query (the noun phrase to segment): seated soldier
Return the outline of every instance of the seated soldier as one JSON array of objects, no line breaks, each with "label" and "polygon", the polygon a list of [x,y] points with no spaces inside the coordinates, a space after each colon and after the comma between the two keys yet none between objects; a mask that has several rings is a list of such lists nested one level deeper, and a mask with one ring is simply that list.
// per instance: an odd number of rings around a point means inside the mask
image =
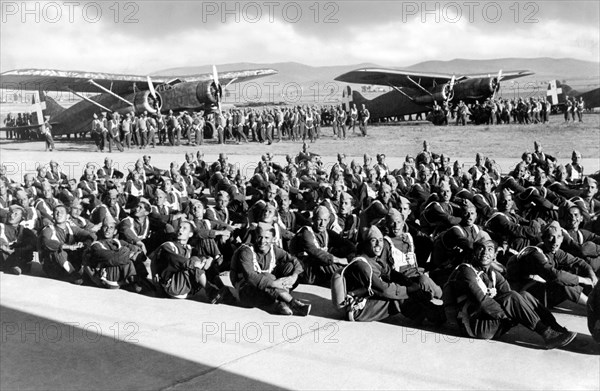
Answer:
[{"label": "seated soldier", "polygon": [[514,253],[521,250],[531,244],[539,243],[540,225],[535,221],[530,222],[524,219],[514,211],[514,204],[512,192],[504,188],[499,194],[498,201],[498,212],[492,214],[490,218],[485,224],[486,229],[490,232],[491,238],[495,240],[506,253]]},{"label": "seated soldier", "polygon": [[[550,309],[568,299],[583,306],[587,304],[587,293],[597,284],[598,280],[591,266],[582,259],[573,256],[560,249],[563,239],[563,231],[559,224],[555,221],[546,226],[542,233],[542,243],[535,247],[527,247],[509,261],[507,268],[507,277],[511,285],[518,290],[526,290],[542,297],[545,290],[547,298],[547,304]],[[544,283],[533,281],[537,277],[543,279]]]},{"label": "seated soldier", "polygon": [[[406,316],[418,322],[426,318],[438,324],[444,321],[442,307],[433,305],[430,301],[433,296],[429,289],[425,290],[402,274],[394,269],[394,259],[381,231],[375,226],[363,228],[362,235],[361,253],[343,271],[348,294],[346,305],[344,309],[348,320],[353,321],[378,321],[397,314],[401,312]],[[441,292],[437,291],[435,295],[440,296]]]},{"label": "seated soldier", "polygon": [[576,205],[572,205],[568,209],[565,216],[563,226],[566,230],[566,232],[570,238],[570,244],[576,247],[576,251],[572,251],[564,250],[574,255],[585,259],[592,267],[597,274],[600,270],[600,236],[580,227],[583,221],[583,215],[580,207]]},{"label": "seated soldier", "polygon": [[81,216],[83,210],[83,206],[79,198],[73,198],[70,203],[69,211],[69,215],[68,222],[72,225],[76,226],[91,233],[95,233],[99,231],[102,225],[100,223],[95,225],[85,218]]},{"label": "seated soldier", "polygon": [[424,232],[431,234],[436,234],[442,232],[455,225],[459,224],[461,220],[458,216],[460,212],[460,208],[450,202],[452,195],[451,189],[448,182],[443,182],[436,188],[436,194],[429,198],[420,216],[421,227]]},{"label": "seated soldier", "polygon": [[[160,244],[164,242],[168,233],[172,231],[172,227],[159,219],[155,215],[151,215],[151,206],[147,199],[139,198],[132,207],[130,216],[123,219],[118,225],[118,230],[120,238],[128,243],[135,245],[145,254],[148,254],[155,250]],[[139,268],[139,264],[138,267],[138,275],[145,277],[147,273]]]},{"label": "seated soldier", "polygon": [[280,188],[276,199],[279,206],[277,213],[278,213],[278,222],[281,228],[281,234],[284,249],[288,249],[289,242],[293,237],[300,227],[310,223],[306,218],[299,213],[290,209],[291,201],[288,192]]},{"label": "seated soldier", "polygon": [[0,268],[3,272],[12,274],[19,275],[23,272],[29,272],[31,267],[31,262],[33,258],[33,253],[36,249],[37,238],[34,232],[20,224],[24,219],[24,209],[18,205],[11,205],[8,209],[9,211],[6,222],[6,224],[0,223]]},{"label": "seated soldier", "polygon": [[79,285],[83,283],[81,270],[83,250],[94,240],[95,236],[88,232],[70,224],[67,222],[68,216],[66,206],[60,205],[55,208],[53,213],[54,217],[53,223],[45,227],[41,233],[41,257],[44,272],[51,278],[64,280]]},{"label": "seated soldier", "polygon": [[35,202],[34,207],[37,213],[40,217],[42,227],[52,223],[53,217],[53,211],[56,206],[62,204],[58,199],[54,197],[54,191],[52,187],[48,181],[44,180],[41,185],[42,187],[42,194]]},{"label": "seated soldier", "polygon": [[496,249],[495,243],[491,240],[483,239],[475,243],[470,262],[459,265],[451,275],[449,280],[444,289],[444,302],[450,323],[459,327],[462,335],[475,338],[488,339],[496,338],[507,332],[515,323],[519,323],[542,336],[548,349],[566,346],[576,337],[576,333],[570,332],[558,324],[551,312],[529,293],[525,292],[520,293],[512,290],[504,277],[490,266],[494,260]]},{"label": "seated soldier", "polygon": [[191,199],[191,212],[188,216],[188,220],[192,221],[196,227],[194,239],[198,238],[203,239],[212,239],[220,243],[224,243],[231,237],[231,231],[226,228],[230,227],[226,224],[218,221],[211,221],[205,218],[205,213],[206,209],[204,203],[195,199]]},{"label": "seated soldier", "polygon": [[384,250],[389,250],[391,256],[393,260],[393,269],[402,274],[409,280],[419,285],[421,289],[432,294],[433,298],[437,299],[441,299],[442,292],[441,288],[424,273],[424,269],[419,267],[416,258],[414,242],[411,234],[404,231],[405,222],[404,217],[397,209],[391,208],[385,220],[385,234],[384,238],[387,244],[384,246]]},{"label": "seated soldier", "polygon": [[253,244],[242,244],[232,257],[230,275],[231,281],[238,294],[242,305],[249,307],[259,307],[272,310],[275,314],[308,316],[312,305],[303,303],[293,297],[290,293],[298,283],[298,277],[303,271],[302,265],[298,259],[280,248],[272,244],[274,233],[273,227],[262,223],[257,227]]},{"label": "seated soldier", "polygon": [[348,192],[342,192],[340,196],[340,202],[336,220],[341,230],[340,235],[345,239],[352,241],[356,241],[359,222],[358,214],[354,213],[354,205],[353,207],[354,199]]},{"label": "seated soldier", "polygon": [[175,221],[183,217],[179,210],[173,209],[171,205],[167,201],[167,193],[158,188],[155,193],[155,205],[152,205],[151,209],[155,216],[165,223],[173,225]]},{"label": "seated soldier", "polygon": [[117,289],[122,286],[129,290],[140,293],[142,289],[137,282],[137,275],[133,260],[142,255],[139,248],[124,241],[116,238],[116,223],[112,220],[105,220],[100,230],[98,240],[93,242],[83,262],[84,270],[93,283],[100,287],[112,289]]},{"label": "seated soldier", "polygon": [[[76,198],[80,199],[84,199],[82,190],[78,186],[76,179],[69,179],[66,185],[62,185],[56,197],[66,206],[70,206],[73,199]],[[89,203],[89,199],[85,197],[85,203]]]},{"label": "seated soldier", "polygon": [[253,243],[254,241],[253,237],[255,236],[258,224],[262,223],[273,226],[274,234],[273,240],[273,244],[283,249],[283,236],[282,232],[284,229],[279,223],[278,219],[277,210],[275,206],[271,204],[267,204],[261,209],[261,213],[256,222],[251,223],[248,228],[244,237],[244,242],[249,243]]},{"label": "seated soldier", "polygon": [[330,212],[325,206],[320,206],[314,211],[312,226],[305,226],[301,228],[290,242],[290,252],[294,255],[299,257],[303,263],[304,273],[301,280],[305,283],[325,286],[329,286],[333,274],[343,265],[348,263],[347,259],[353,257],[356,251],[354,244],[340,235],[327,228],[330,220]]},{"label": "seated soldier", "polygon": [[224,191],[218,191],[215,197],[215,206],[209,206],[206,211],[206,217],[209,221],[214,222],[219,222],[227,225],[227,229],[233,232],[238,229],[242,227],[240,223],[234,224],[230,217],[230,212],[228,208],[230,198],[228,193]]},{"label": "seated soldier", "polygon": [[490,218],[493,213],[497,212],[498,202],[498,198],[492,189],[493,185],[492,178],[488,175],[484,173],[477,182],[477,185],[480,192],[474,195],[471,201],[477,209],[478,215],[482,224]]},{"label": "seated soldier", "polygon": [[211,268],[214,258],[200,255],[188,243],[194,234],[194,227],[192,222],[182,221],[178,229],[176,241],[165,242],[150,255],[151,261],[152,278],[161,285],[168,296],[172,298],[183,299],[196,294],[203,288],[211,304],[217,304],[225,299],[229,291],[227,287],[218,288],[213,281],[208,278],[206,271]]},{"label": "seated soldier", "polygon": [[431,277],[438,283],[443,285],[456,266],[463,262],[465,253],[472,249],[473,243],[486,234],[481,227],[475,224],[477,217],[477,211],[475,207],[469,200],[464,199],[461,206],[462,214],[460,223],[437,235],[434,241],[430,264],[427,265],[430,271]]},{"label": "seated soldier", "polygon": [[102,198],[102,203],[93,209],[90,215],[90,221],[94,224],[101,224],[108,219],[118,222],[127,217],[127,214],[119,203],[119,194],[117,189],[112,189],[107,191]]}]

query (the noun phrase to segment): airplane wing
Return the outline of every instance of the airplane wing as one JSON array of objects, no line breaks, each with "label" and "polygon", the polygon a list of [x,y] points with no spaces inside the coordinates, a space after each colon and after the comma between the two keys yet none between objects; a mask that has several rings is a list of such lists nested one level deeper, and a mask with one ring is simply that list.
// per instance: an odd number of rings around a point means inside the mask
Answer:
[{"label": "airplane wing", "polygon": [[378,68],[364,68],[351,71],[337,77],[333,80],[344,82],[362,84],[402,87],[414,88],[416,82],[425,87],[435,84],[443,84],[451,80],[452,75],[433,73],[427,73],[402,70]]},{"label": "airplane wing", "polygon": [[[90,72],[41,69],[19,69],[5,72],[0,74],[0,88],[7,89],[17,89],[51,91],[70,91],[94,93],[102,92],[91,81],[117,94],[132,92],[134,83],[139,90],[148,90],[147,75],[136,75]],[[245,81],[276,74],[277,70],[269,69],[249,70],[225,72],[219,75],[219,79],[225,83]],[[206,81],[214,79],[212,73],[198,74],[175,76],[152,76],[152,82],[156,84],[192,81]]]},{"label": "airplane wing", "polygon": [[[509,80],[521,77],[529,76],[535,73],[527,70],[517,70],[515,71],[502,71],[502,81]],[[486,73],[484,74],[471,74],[465,75],[462,77],[466,79],[479,78],[492,77],[496,76],[496,73]],[[461,79],[456,79],[459,80]]]},{"label": "airplane wing", "polygon": [[[333,80],[351,83],[388,86],[414,88],[416,83],[426,88],[435,85],[443,84],[448,82],[452,79],[452,75],[448,74],[424,72],[418,72],[403,70],[376,68],[364,68],[351,71],[337,77]],[[509,80],[514,78],[532,75],[532,72],[523,70],[519,71],[510,71],[502,73],[502,80]],[[489,74],[473,74],[457,76],[456,81],[473,78],[494,77],[496,73]]]}]

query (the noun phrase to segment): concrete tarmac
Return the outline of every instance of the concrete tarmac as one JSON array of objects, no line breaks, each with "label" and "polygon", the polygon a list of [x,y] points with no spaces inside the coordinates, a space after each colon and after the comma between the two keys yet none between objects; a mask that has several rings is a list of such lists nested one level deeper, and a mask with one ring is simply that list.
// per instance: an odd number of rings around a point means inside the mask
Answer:
[{"label": "concrete tarmac", "polygon": [[288,317],[273,315],[261,310],[206,303],[202,295],[186,300],[163,299],[121,291],[74,285],[41,277],[0,274],[0,316],[1,320],[0,383],[2,390],[46,389],[51,390],[114,389],[173,390],[196,389],[424,389],[525,389],[548,390],[578,389],[597,390],[600,385],[600,349],[589,336],[583,309],[574,306],[557,309],[555,313],[560,323],[579,333],[575,341],[563,349],[544,351],[542,338],[519,325],[498,341],[484,341],[456,337],[447,325],[436,331],[427,327],[414,328],[408,319],[399,314],[385,322],[355,323],[342,320],[332,307],[328,288],[299,285],[296,296],[313,304],[309,317]]}]

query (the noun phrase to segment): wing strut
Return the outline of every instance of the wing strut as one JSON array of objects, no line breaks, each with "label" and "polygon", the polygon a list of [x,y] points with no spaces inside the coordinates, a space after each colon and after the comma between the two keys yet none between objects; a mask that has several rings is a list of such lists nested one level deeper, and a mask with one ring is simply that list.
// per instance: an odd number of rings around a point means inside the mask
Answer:
[{"label": "wing strut", "polygon": [[229,85],[235,82],[238,78],[234,78],[226,84],[224,88],[226,89]]},{"label": "wing strut", "polygon": [[398,87],[391,84],[388,84],[389,86],[406,97],[412,101],[414,101],[414,99],[403,91]]},{"label": "wing strut", "polygon": [[117,94],[95,82],[94,80],[90,79],[88,82],[93,85],[105,92],[115,97],[131,106],[134,106],[134,104],[123,98]]},{"label": "wing strut", "polygon": [[407,79],[415,85],[415,86],[431,96],[432,96],[431,92],[426,89],[423,87],[418,83],[413,80],[410,76],[406,76]]},{"label": "wing strut", "polygon": [[94,105],[95,105],[108,112],[113,112],[113,110],[109,109],[106,107],[88,98],[81,94],[80,94],[68,87],[67,88],[68,90],[75,95]]}]

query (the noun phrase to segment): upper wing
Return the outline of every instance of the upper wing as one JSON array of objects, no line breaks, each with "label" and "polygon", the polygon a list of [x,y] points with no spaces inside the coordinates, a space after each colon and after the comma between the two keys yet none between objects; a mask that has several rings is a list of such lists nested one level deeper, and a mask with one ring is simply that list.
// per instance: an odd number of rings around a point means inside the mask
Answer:
[{"label": "upper wing", "polygon": [[[521,77],[529,76],[535,73],[527,70],[517,70],[515,71],[503,71],[501,81],[509,80]],[[480,78],[493,77],[497,76],[497,73],[488,73],[484,74],[472,74],[464,75],[463,78],[471,79],[474,78]]]},{"label": "upper wing", "polygon": [[[98,87],[90,83],[91,80],[117,94],[132,92],[134,84],[138,90],[148,90],[147,76],[90,72],[35,69],[20,69],[5,72],[0,74],[0,88],[11,89],[54,91],[67,91],[71,90],[79,92],[97,93],[101,92]],[[234,71],[219,74],[219,78],[222,83],[239,82],[276,74],[277,70],[269,69],[258,69],[256,70]],[[179,76],[152,76],[153,84],[159,84],[171,82],[201,81],[212,80],[212,73]]]},{"label": "upper wing", "polygon": [[[364,68],[351,71],[336,77],[335,80],[345,82],[361,84],[382,85],[389,86],[414,88],[416,83],[426,88],[438,84],[443,84],[450,81],[453,75],[448,74],[423,72],[378,68]],[[502,73],[502,80],[508,80],[533,74],[533,72],[523,70],[518,71],[510,71]],[[475,74],[463,75],[456,78],[457,81],[465,79],[477,78],[494,77],[497,73],[489,73],[487,74]]]},{"label": "upper wing", "polygon": [[390,69],[378,68],[364,68],[351,71],[337,77],[333,80],[352,83],[378,85],[414,88],[416,82],[425,88],[436,84],[443,84],[450,81],[453,76],[447,74],[429,73]]}]

